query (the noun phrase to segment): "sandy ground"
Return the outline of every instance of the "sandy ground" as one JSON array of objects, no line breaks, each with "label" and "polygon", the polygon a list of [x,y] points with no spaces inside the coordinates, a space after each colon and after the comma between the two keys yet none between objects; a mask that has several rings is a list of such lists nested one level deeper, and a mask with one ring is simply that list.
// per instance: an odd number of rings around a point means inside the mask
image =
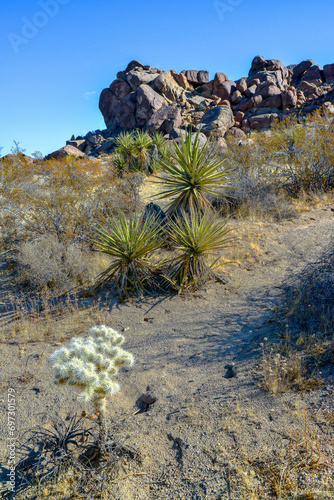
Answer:
[{"label": "sandy ground", "polygon": [[[132,368],[119,374],[122,391],[109,401],[108,418],[113,422],[120,422],[116,431],[125,437],[125,442],[139,452],[142,462],[129,464],[122,474],[134,471],[145,473],[140,476],[129,476],[114,484],[111,499],[212,499],[275,498],[266,490],[265,481],[252,473],[252,465],[247,468],[243,464],[285,452],[291,434],[296,435],[307,419],[310,431],[318,434],[328,454],[333,453],[333,435],[322,424],[322,410],[333,407],[334,385],[334,369],[326,370],[323,387],[310,393],[291,391],[274,397],[260,389],[254,371],[261,359],[260,343],[264,338],[275,339],[280,329],[273,319],[273,310],[279,303],[283,282],[289,276],[298,274],[308,262],[315,261],[334,238],[334,208],[329,206],[301,214],[294,220],[268,224],[257,244],[264,252],[255,264],[243,263],[238,267],[231,267],[228,285],[212,283],[202,292],[185,297],[179,296],[158,297],[113,306],[111,326],[124,333],[126,340],[125,348],[134,354],[136,362]],[[0,355],[2,401],[6,399],[8,386],[16,389],[16,426],[18,435],[41,420],[40,412],[58,412],[63,416],[84,410],[77,398],[77,392],[69,387],[54,387],[48,357],[59,345],[43,343],[29,344],[23,355],[20,346],[3,338]],[[1,461],[5,464],[7,431],[5,405],[1,403]],[[135,415],[138,398],[147,392],[158,400],[145,411]],[[19,381],[26,355],[30,355],[29,371],[35,375],[25,383]],[[238,375],[228,379],[226,365],[235,363]],[[334,493],[319,493],[315,498],[334,498]],[[256,488],[261,486],[262,496],[256,496]]]}]

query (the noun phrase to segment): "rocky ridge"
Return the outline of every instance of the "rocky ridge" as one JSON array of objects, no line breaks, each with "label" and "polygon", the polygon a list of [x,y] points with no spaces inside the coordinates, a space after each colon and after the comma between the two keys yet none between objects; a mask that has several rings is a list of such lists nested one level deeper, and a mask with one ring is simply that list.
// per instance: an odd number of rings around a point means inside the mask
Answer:
[{"label": "rocky ridge", "polygon": [[46,158],[67,156],[66,148],[71,149],[71,155],[77,149],[78,156],[89,155],[97,156],[103,153],[110,153],[113,149],[114,144],[111,138],[121,132],[138,128],[161,133],[171,140],[177,140],[182,134],[182,129],[191,126],[194,132],[200,131],[202,142],[213,132],[222,140],[228,132],[241,140],[249,131],[269,129],[274,120],[288,114],[305,115],[326,104],[334,115],[334,64],[327,64],[323,68],[310,59],[302,61],[298,64],[286,66],[280,61],[275,59],[266,60],[261,56],[257,56],[253,59],[248,76],[235,81],[230,80],[224,72],[216,73],[211,81],[207,71],[185,70],[178,74],[175,70],[165,71],[133,61],[117,77],[110,85],[101,92],[99,106],[107,127],[104,131],[89,132],[85,137],[72,137],[65,147],[51,154]]}]

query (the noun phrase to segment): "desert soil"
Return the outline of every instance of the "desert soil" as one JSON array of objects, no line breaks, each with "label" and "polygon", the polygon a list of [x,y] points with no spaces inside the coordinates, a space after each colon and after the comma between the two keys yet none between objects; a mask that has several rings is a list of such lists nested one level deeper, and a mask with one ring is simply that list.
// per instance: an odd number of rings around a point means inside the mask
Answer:
[{"label": "desert soil", "polygon": [[[228,284],[211,283],[202,292],[185,296],[152,297],[112,306],[112,326],[126,336],[125,348],[135,355],[135,365],[117,376],[122,390],[108,402],[108,419],[117,425],[114,432],[124,437],[124,443],[138,451],[141,461],[131,460],[118,474],[124,477],[112,485],[110,499],[213,499],[274,498],[266,487],[265,480],[252,472],[252,463],[264,461],[270,457],[284,455],[289,444],[289,436],[298,434],[304,427],[306,418],[310,434],[318,434],[325,453],[333,455],[333,436],[324,425],[322,415],[333,406],[334,386],[334,369],[327,369],[322,387],[311,392],[288,391],[275,397],[260,388],[255,369],[261,361],[260,343],[265,338],[276,341],[282,329],[275,321],[274,310],[279,303],[285,279],[300,272],[307,263],[316,261],[334,238],[334,206],[328,206],[299,214],[296,218],[278,223],[266,223],[257,243],[261,250],[257,259],[251,263],[245,260],[238,266],[227,267]],[[3,337],[0,355],[2,401],[6,396],[8,387],[15,387],[17,409],[16,424],[18,435],[42,420],[42,412],[58,413],[64,417],[83,410],[93,413],[92,407],[84,408],[78,399],[78,392],[68,387],[54,386],[48,357],[60,344],[42,342],[27,345],[23,354],[22,346]],[[6,462],[6,412],[3,402],[1,408],[1,461]],[[138,397],[147,393],[156,398],[156,402],[138,414]],[[30,356],[29,369],[35,376],[26,382],[19,381],[26,356]],[[234,364],[238,374],[228,379],[226,365]],[[256,496],[256,488],[262,489],[261,497]],[[322,493],[318,498],[334,498]]]}]

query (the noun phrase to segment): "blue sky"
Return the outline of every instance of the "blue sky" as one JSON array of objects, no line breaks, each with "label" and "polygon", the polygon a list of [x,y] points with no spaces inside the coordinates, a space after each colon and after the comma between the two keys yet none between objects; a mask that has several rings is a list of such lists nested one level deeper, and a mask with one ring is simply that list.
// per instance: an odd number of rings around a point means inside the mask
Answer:
[{"label": "blue sky", "polygon": [[247,75],[252,60],[255,55],[279,59],[286,65],[310,58],[318,64],[334,63],[334,40],[333,36],[334,8],[333,0],[323,0],[317,3],[302,0],[269,2],[265,0],[170,0],[166,2],[147,0],[137,1],[95,0],[11,0],[1,6],[0,99],[1,121],[0,144],[3,148],[2,155],[9,153],[15,139],[30,154],[37,150],[45,154],[62,147],[72,134],[79,135],[98,128],[104,128],[104,122],[98,108],[99,93],[114,80],[117,72],[125,68],[130,60],[137,59],[143,63],[166,70],[201,69],[209,70],[212,78],[217,71],[223,71],[233,80]]}]

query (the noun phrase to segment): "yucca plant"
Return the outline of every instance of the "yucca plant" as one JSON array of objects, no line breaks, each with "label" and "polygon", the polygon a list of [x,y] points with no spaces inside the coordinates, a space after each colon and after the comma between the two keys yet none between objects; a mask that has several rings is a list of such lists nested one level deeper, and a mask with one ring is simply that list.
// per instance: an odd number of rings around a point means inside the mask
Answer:
[{"label": "yucca plant", "polygon": [[182,212],[174,221],[170,221],[168,231],[171,243],[175,248],[177,252],[177,256],[165,263],[166,269],[164,276],[167,281],[180,292],[187,290],[195,290],[202,287],[209,279],[217,279],[222,280],[214,270],[215,265],[219,259],[219,257],[210,265],[208,262],[208,258],[217,252],[222,250],[227,247],[232,238],[228,235],[230,230],[227,226],[227,219],[223,220],[209,210],[203,215],[198,214],[194,209],[191,209],[189,214]]},{"label": "yucca plant", "polygon": [[210,147],[210,141],[208,141],[201,147],[199,141],[199,131],[193,140],[191,129],[186,132],[185,140],[181,135],[181,145],[174,143],[174,150],[168,158],[159,160],[162,170],[167,174],[165,178],[157,181],[164,184],[165,188],[162,192],[156,196],[162,199],[172,197],[173,199],[167,207],[167,211],[170,215],[179,213],[182,210],[188,213],[193,209],[200,213],[204,213],[206,209],[212,206],[207,196],[222,197],[228,185],[229,170],[225,167],[224,160],[220,157],[215,149]]},{"label": "yucca plant", "polygon": [[150,163],[151,159],[150,149],[152,145],[152,139],[148,133],[141,131],[137,131],[134,137],[134,151],[136,158],[136,165],[135,169],[140,170],[138,171],[143,171],[147,170],[148,164]]},{"label": "yucca plant", "polygon": [[96,286],[100,286],[107,282],[112,283],[117,289],[122,300],[132,295],[141,295],[145,292],[152,291],[156,285],[156,275],[158,267],[150,262],[150,258],[155,251],[162,247],[164,243],[164,239],[159,222],[154,217],[149,217],[145,219],[137,214],[133,214],[126,218],[125,214],[121,212],[117,215],[105,220],[103,225],[100,225],[96,228],[97,238],[94,242],[96,250],[112,256],[112,262],[106,270],[97,277]]},{"label": "yucca plant", "polygon": [[115,152],[118,158],[123,158],[124,166],[130,169],[136,161],[136,155],[135,140],[133,134],[130,132],[124,132],[119,135],[115,140]]}]

